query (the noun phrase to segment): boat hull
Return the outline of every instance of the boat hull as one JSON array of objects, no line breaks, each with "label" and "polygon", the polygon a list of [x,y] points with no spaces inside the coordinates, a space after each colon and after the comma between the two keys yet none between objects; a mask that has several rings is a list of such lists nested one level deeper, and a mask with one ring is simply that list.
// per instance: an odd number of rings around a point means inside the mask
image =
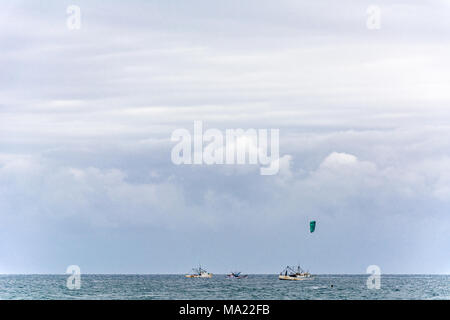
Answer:
[{"label": "boat hull", "polygon": [[186,278],[212,278],[212,274],[210,273],[206,274],[196,275],[185,275]]},{"label": "boat hull", "polygon": [[295,277],[291,276],[279,275],[279,280],[285,280],[296,281],[307,280],[311,280],[314,278],[310,277]]},{"label": "boat hull", "polygon": [[248,275],[239,276],[227,275],[227,278],[230,279],[243,279],[248,277]]}]

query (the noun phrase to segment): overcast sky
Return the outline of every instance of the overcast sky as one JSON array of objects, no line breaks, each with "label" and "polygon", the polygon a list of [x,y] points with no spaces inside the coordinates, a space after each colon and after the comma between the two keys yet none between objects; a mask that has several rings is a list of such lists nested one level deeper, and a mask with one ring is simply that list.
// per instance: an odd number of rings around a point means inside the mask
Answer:
[{"label": "overcast sky", "polygon": [[[174,1],[29,1],[3,1],[0,5],[0,273],[64,273],[68,265],[79,265],[82,273],[184,273],[200,263],[212,272],[278,273],[285,265],[299,263],[313,273],[365,273],[368,265],[379,265],[383,273],[450,273],[450,1],[286,1]],[[170,160],[172,131],[181,127],[192,131],[194,121],[201,120],[205,128],[280,129],[280,173],[261,177],[258,166],[207,165],[174,165]],[[66,25],[68,5],[78,5],[81,10],[81,30],[70,30]],[[381,10],[381,29],[372,31],[366,27],[368,5],[377,5]],[[309,220],[317,220],[316,232],[309,234]]]}]

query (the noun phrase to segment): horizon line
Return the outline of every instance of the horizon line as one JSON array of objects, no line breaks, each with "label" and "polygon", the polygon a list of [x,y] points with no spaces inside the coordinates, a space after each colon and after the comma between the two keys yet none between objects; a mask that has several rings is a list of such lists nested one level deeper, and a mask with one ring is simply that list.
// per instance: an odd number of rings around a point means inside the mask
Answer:
[{"label": "horizon line", "polygon": [[[185,275],[190,273],[81,273],[81,275]],[[17,275],[70,275],[73,273],[0,273],[0,276]],[[450,276],[450,273],[383,273],[380,275],[435,275]],[[362,275],[366,276],[371,274],[369,273],[314,273],[312,275]],[[244,273],[250,275],[277,275],[280,273]],[[226,275],[229,273],[211,273],[214,275]]]}]

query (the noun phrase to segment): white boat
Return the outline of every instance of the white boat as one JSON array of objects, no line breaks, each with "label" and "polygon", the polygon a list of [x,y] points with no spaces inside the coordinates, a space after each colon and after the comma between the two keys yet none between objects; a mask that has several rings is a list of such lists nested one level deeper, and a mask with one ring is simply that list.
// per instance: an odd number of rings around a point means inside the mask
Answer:
[{"label": "white boat", "polygon": [[313,276],[308,272],[303,270],[300,266],[294,267],[287,266],[280,274],[279,276],[279,280],[292,280],[296,281],[301,280],[312,280]]},{"label": "white boat", "polygon": [[212,277],[212,273],[209,273],[205,270],[201,268],[201,266],[197,267],[199,268],[193,268],[193,273],[191,274],[185,275],[185,277],[190,278],[210,278]]}]

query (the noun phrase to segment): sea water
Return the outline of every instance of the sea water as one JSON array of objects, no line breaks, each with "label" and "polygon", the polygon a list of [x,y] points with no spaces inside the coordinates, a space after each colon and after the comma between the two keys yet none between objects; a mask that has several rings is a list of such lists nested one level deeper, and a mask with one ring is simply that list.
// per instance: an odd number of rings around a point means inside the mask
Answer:
[{"label": "sea water", "polygon": [[278,275],[250,275],[244,279],[229,279],[224,275],[215,275],[210,279],[189,279],[181,275],[81,275],[81,287],[77,290],[70,290],[66,284],[68,275],[0,275],[0,299],[278,299],[419,299],[450,299],[450,275],[381,275],[380,289],[369,289],[367,285],[368,275],[317,275],[313,280],[293,281],[282,281],[278,279]]}]

